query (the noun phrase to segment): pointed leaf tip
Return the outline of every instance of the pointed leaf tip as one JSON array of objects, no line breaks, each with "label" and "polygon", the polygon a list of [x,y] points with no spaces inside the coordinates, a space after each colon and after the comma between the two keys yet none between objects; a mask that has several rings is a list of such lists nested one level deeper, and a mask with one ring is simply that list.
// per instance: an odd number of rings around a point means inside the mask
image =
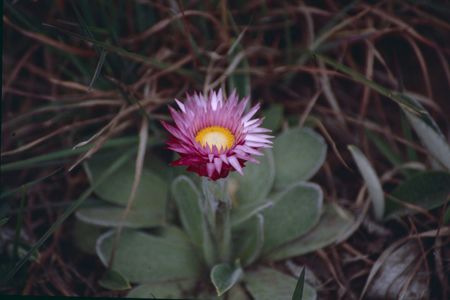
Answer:
[{"label": "pointed leaf tip", "polygon": [[305,280],[305,274],[306,270],[304,266],[301,272],[293,295],[292,300],[302,300],[303,296],[303,291]]},{"label": "pointed leaf tip", "polygon": [[381,220],[384,214],[385,207],[385,203],[384,194],[382,188],[381,183],[375,171],[367,158],[357,147],[353,145],[349,145],[348,148],[351,153],[362,176],[367,186],[370,197],[371,198],[374,212],[374,214],[377,220]]},{"label": "pointed leaf tip", "polygon": [[213,267],[211,271],[210,278],[216,289],[218,297],[222,295],[230,289],[238,282],[241,277],[243,273],[241,266],[238,260],[234,265],[227,263],[218,264]]}]

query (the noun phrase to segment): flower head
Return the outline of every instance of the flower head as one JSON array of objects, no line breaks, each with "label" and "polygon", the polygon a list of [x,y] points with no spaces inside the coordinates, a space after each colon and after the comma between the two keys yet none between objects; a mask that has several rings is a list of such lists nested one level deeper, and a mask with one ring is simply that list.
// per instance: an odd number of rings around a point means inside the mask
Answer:
[{"label": "flower head", "polygon": [[169,106],[171,115],[174,121],[174,125],[170,125],[165,122],[161,122],[171,135],[167,143],[168,148],[178,153],[181,157],[171,164],[177,166],[188,166],[187,170],[195,172],[201,176],[206,176],[213,180],[225,177],[234,170],[243,175],[243,168],[247,161],[259,163],[252,155],[264,155],[258,149],[265,148],[270,148],[272,143],[270,139],[274,137],[265,133],[272,131],[261,127],[262,119],[253,117],[260,107],[259,103],[252,107],[248,112],[244,114],[245,107],[249,101],[249,96],[240,101],[235,91],[226,99],[221,90],[217,92],[212,92],[207,95],[200,94],[188,95],[184,103],[176,99],[180,112]]}]

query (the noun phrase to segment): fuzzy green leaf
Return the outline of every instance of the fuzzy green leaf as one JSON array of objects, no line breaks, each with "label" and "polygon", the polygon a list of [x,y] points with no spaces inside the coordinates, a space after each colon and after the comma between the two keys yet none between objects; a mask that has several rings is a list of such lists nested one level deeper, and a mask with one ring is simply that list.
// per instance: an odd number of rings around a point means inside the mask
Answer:
[{"label": "fuzzy green leaf", "polygon": [[217,295],[220,296],[222,295],[235,285],[241,277],[243,273],[243,271],[239,264],[239,263],[232,264],[228,263],[221,263],[223,264],[218,264],[213,267],[211,271],[210,278],[216,289]]},{"label": "fuzzy green leaf", "polygon": [[258,203],[254,203],[247,205],[244,207],[238,209],[232,210],[231,219],[231,223],[233,227],[236,227],[243,223],[247,221],[251,218],[262,212],[264,210],[274,205],[272,201],[268,199],[268,200]]},{"label": "fuzzy green leaf", "polygon": [[262,127],[270,129],[274,132],[275,132],[280,129],[283,119],[283,106],[279,104],[273,103],[275,104],[271,104],[269,108],[265,110],[262,114],[265,118],[263,122]]},{"label": "fuzzy green leaf", "polygon": [[[142,209],[155,214],[161,215],[165,214],[166,201],[168,192],[168,185],[162,178],[144,167],[142,172],[140,181],[132,207],[138,209]],[[104,200],[112,203],[118,205],[126,206],[133,184],[135,175],[135,160],[131,158],[128,162],[110,176],[107,181],[101,184],[95,188],[95,193]],[[116,157],[115,153],[110,153],[99,156],[95,156],[89,161],[88,165],[91,176],[90,180],[93,181],[107,168]]]},{"label": "fuzzy green leaf", "polygon": [[117,271],[111,270],[107,270],[106,272],[99,281],[99,285],[107,289],[112,290],[126,290],[131,288],[131,286],[128,280],[119,273]]},{"label": "fuzzy green leaf", "polygon": [[255,203],[259,203],[265,200],[273,185],[275,175],[274,166],[274,161],[272,151],[268,150],[264,151],[264,156],[256,158],[261,162],[258,164],[248,162],[245,168],[243,177],[235,172],[230,174],[230,180],[236,183],[235,205],[234,209],[239,210],[245,210],[247,206],[251,206]]},{"label": "fuzzy green leaf", "polygon": [[[195,279],[201,274],[201,264],[196,252],[183,232],[174,227],[165,227],[159,235],[144,233],[136,230],[124,229],[121,234],[116,250],[112,269],[120,273],[132,282],[139,283],[147,283],[162,282],[170,280]],[[116,231],[109,231],[100,237],[97,242],[97,254],[104,265],[107,265],[112,251],[113,243],[116,235]]]},{"label": "fuzzy green leaf", "polygon": [[250,296],[248,295],[242,285],[243,284],[239,284],[235,285],[228,291],[227,296],[229,300],[251,300]]},{"label": "fuzzy green leaf", "polygon": [[156,283],[152,283],[139,285],[133,289],[127,294],[127,298],[161,299],[180,299],[184,298],[189,295],[189,291],[195,287],[195,281],[191,280],[184,280],[180,281],[171,281]]},{"label": "fuzzy green leaf", "polygon": [[86,223],[104,227],[118,227],[120,224],[125,227],[136,228],[141,228],[158,226],[164,224],[164,217],[163,212],[160,211],[131,209],[128,213],[126,218],[122,221],[125,212],[125,208],[108,205],[93,207],[79,209],[76,213],[76,217]]},{"label": "fuzzy green leaf", "polygon": [[233,233],[233,243],[235,256],[239,258],[242,262],[244,267],[245,266],[249,265],[253,262],[258,258],[262,250],[264,243],[264,218],[262,214],[258,214],[238,227]]},{"label": "fuzzy green leaf", "polygon": [[[271,300],[275,299],[280,300],[291,300],[295,290],[297,282],[295,278],[284,274],[275,270],[267,268],[261,268],[247,274],[244,279],[247,288],[255,300]],[[308,283],[304,283],[303,296],[302,300],[313,300],[317,299],[317,292]]]},{"label": "fuzzy green leaf", "polygon": [[268,258],[272,260],[279,260],[299,256],[325,247],[339,240],[350,228],[355,221],[355,218],[348,212],[336,205],[332,204],[326,204],[324,207],[324,212],[320,219],[319,223],[313,229],[303,236],[277,248],[269,254]]},{"label": "fuzzy green leaf", "polygon": [[107,168],[102,173],[96,181],[92,183],[92,186],[88,189],[75,201],[66,209],[63,213],[50,227],[41,237],[20,260],[15,265],[6,275],[4,278],[4,282],[8,282],[16,273],[26,262],[44,243],[55,231],[73,212],[77,210],[90,195],[97,186],[101,184],[105,181],[107,181],[108,177],[112,174],[124,164],[131,156],[136,150],[134,147],[127,151],[123,154]]},{"label": "fuzzy green leaf", "polygon": [[299,182],[287,188],[273,198],[274,205],[270,208],[263,211],[264,221],[264,230],[265,240],[263,253],[267,253],[277,247],[283,244],[291,241],[301,236],[306,233],[318,223],[322,211],[323,199],[323,193],[319,185],[313,183]]},{"label": "fuzzy green leaf", "polygon": [[95,249],[97,240],[100,235],[104,233],[105,229],[91,224],[88,224],[78,219],[77,218],[74,225],[73,234],[75,245],[82,251],[89,254],[95,255],[96,251]]},{"label": "fuzzy green leaf", "polygon": [[279,190],[301,180],[308,180],[315,174],[322,165],[325,159],[327,149],[327,145],[321,136],[310,129],[292,128],[281,134],[275,140],[273,149],[275,165],[275,188]]},{"label": "fuzzy green leaf", "polygon": [[173,182],[171,188],[172,195],[176,203],[181,222],[185,231],[190,237],[195,244],[200,245],[202,244],[203,234],[204,219],[200,204],[201,198],[200,193],[192,180],[185,176],[178,176]]},{"label": "fuzzy green leaf", "polygon": [[402,183],[387,197],[385,217],[387,219],[397,216],[401,216],[406,214],[415,213],[416,211],[405,207],[396,201],[397,200],[414,205],[419,206],[425,209],[432,209],[441,206],[447,201],[450,194],[450,173],[439,171],[426,171],[415,175],[409,178]]},{"label": "fuzzy green leaf", "polygon": [[429,152],[433,157],[449,170],[450,170],[450,146],[442,134],[434,129],[423,120],[410,113],[405,112],[407,117],[418,136],[423,145]]}]

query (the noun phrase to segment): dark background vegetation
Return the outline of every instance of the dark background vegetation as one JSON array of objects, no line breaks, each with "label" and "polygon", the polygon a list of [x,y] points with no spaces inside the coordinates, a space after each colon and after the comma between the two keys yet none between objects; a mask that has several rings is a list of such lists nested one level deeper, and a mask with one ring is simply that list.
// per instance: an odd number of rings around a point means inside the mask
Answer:
[{"label": "dark background vegetation", "polygon": [[[1,229],[1,275],[5,274],[15,262],[10,249],[14,243],[17,223],[21,226],[20,246],[26,251],[41,237],[70,203],[89,187],[81,162],[86,159],[86,148],[70,149],[98,133],[92,141],[96,152],[111,146],[110,140],[136,141],[143,112],[151,119],[151,134],[161,137],[163,133],[157,120],[167,118],[167,104],[189,92],[223,86],[236,87],[241,95],[250,93],[253,100],[262,102],[265,109],[281,104],[283,111],[283,127],[305,121],[326,137],[330,149],[325,165],[314,179],[323,187],[327,201],[335,201],[358,214],[363,214],[367,199],[358,198],[363,182],[352,161],[347,144],[357,145],[371,161],[380,176],[394,167],[392,160],[429,162],[397,104],[317,60],[308,50],[324,54],[390,89],[414,95],[428,111],[448,138],[450,122],[450,67],[450,7],[447,1],[224,1],[67,1],[4,1],[3,24],[2,139],[2,194],[0,214],[11,217]],[[430,212],[382,224],[364,222],[347,241],[297,259],[312,269],[323,284],[319,292],[324,299],[358,299],[373,263],[388,246],[409,234],[439,228],[443,212],[441,208]],[[71,235],[73,220],[69,217],[39,249],[39,259],[27,262],[13,280],[1,288],[0,294],[110,296],[124,294],[103,289],[97,283],[104,269],[96,257],[83,254],[76,249]],[[429,255],[432,298],[441,300],[448,296],[450,251],[448,235],[434,251],[444,263],[440,265],[433,255]],[[375,144],[373,136],[389,147],[390,155]],[[388,189],[399,181],[395,177],[384,183]],[[436,247],[434,240],[425,240],[424,248]],[[102,131],[120,111],[124,114]],[[351,168],[344,166],[339,154]]]}]

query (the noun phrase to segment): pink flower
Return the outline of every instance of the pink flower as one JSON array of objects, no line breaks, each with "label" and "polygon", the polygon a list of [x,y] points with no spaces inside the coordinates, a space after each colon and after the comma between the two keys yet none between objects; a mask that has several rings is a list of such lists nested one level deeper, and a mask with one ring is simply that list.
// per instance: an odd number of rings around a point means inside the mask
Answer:
[{"label": "pink flower", "polygon": [[266,134],[272,131],[261,127],[262,119],[253,117],[260,107],[259,103],[252,107],[248,112],[244,114],[245,107],[249,101],[249,96],[240,101],[234,90],[230,97],[225,98],[221,89],[217,92],[212,92],[207,95],[198,94],[187,95],[187,99],[183,104],[180,100],[175,100],[180,110],[178,111],[169,106],[170,112],[175,124],[170,125],[163,121],[163,125],[171,135],[167,143],[168,148],[178,153],[181,157],[171,164],[177,166],[188,166],[187,170],[195,172],[201,176],[206,176],[213,180],[225,177],[234,170],[243,175],[243,168],[247,161],[259,163],[252,155],[263,155],[259,148],[270,148],[272,143],[269,139],[274,137]]}]

